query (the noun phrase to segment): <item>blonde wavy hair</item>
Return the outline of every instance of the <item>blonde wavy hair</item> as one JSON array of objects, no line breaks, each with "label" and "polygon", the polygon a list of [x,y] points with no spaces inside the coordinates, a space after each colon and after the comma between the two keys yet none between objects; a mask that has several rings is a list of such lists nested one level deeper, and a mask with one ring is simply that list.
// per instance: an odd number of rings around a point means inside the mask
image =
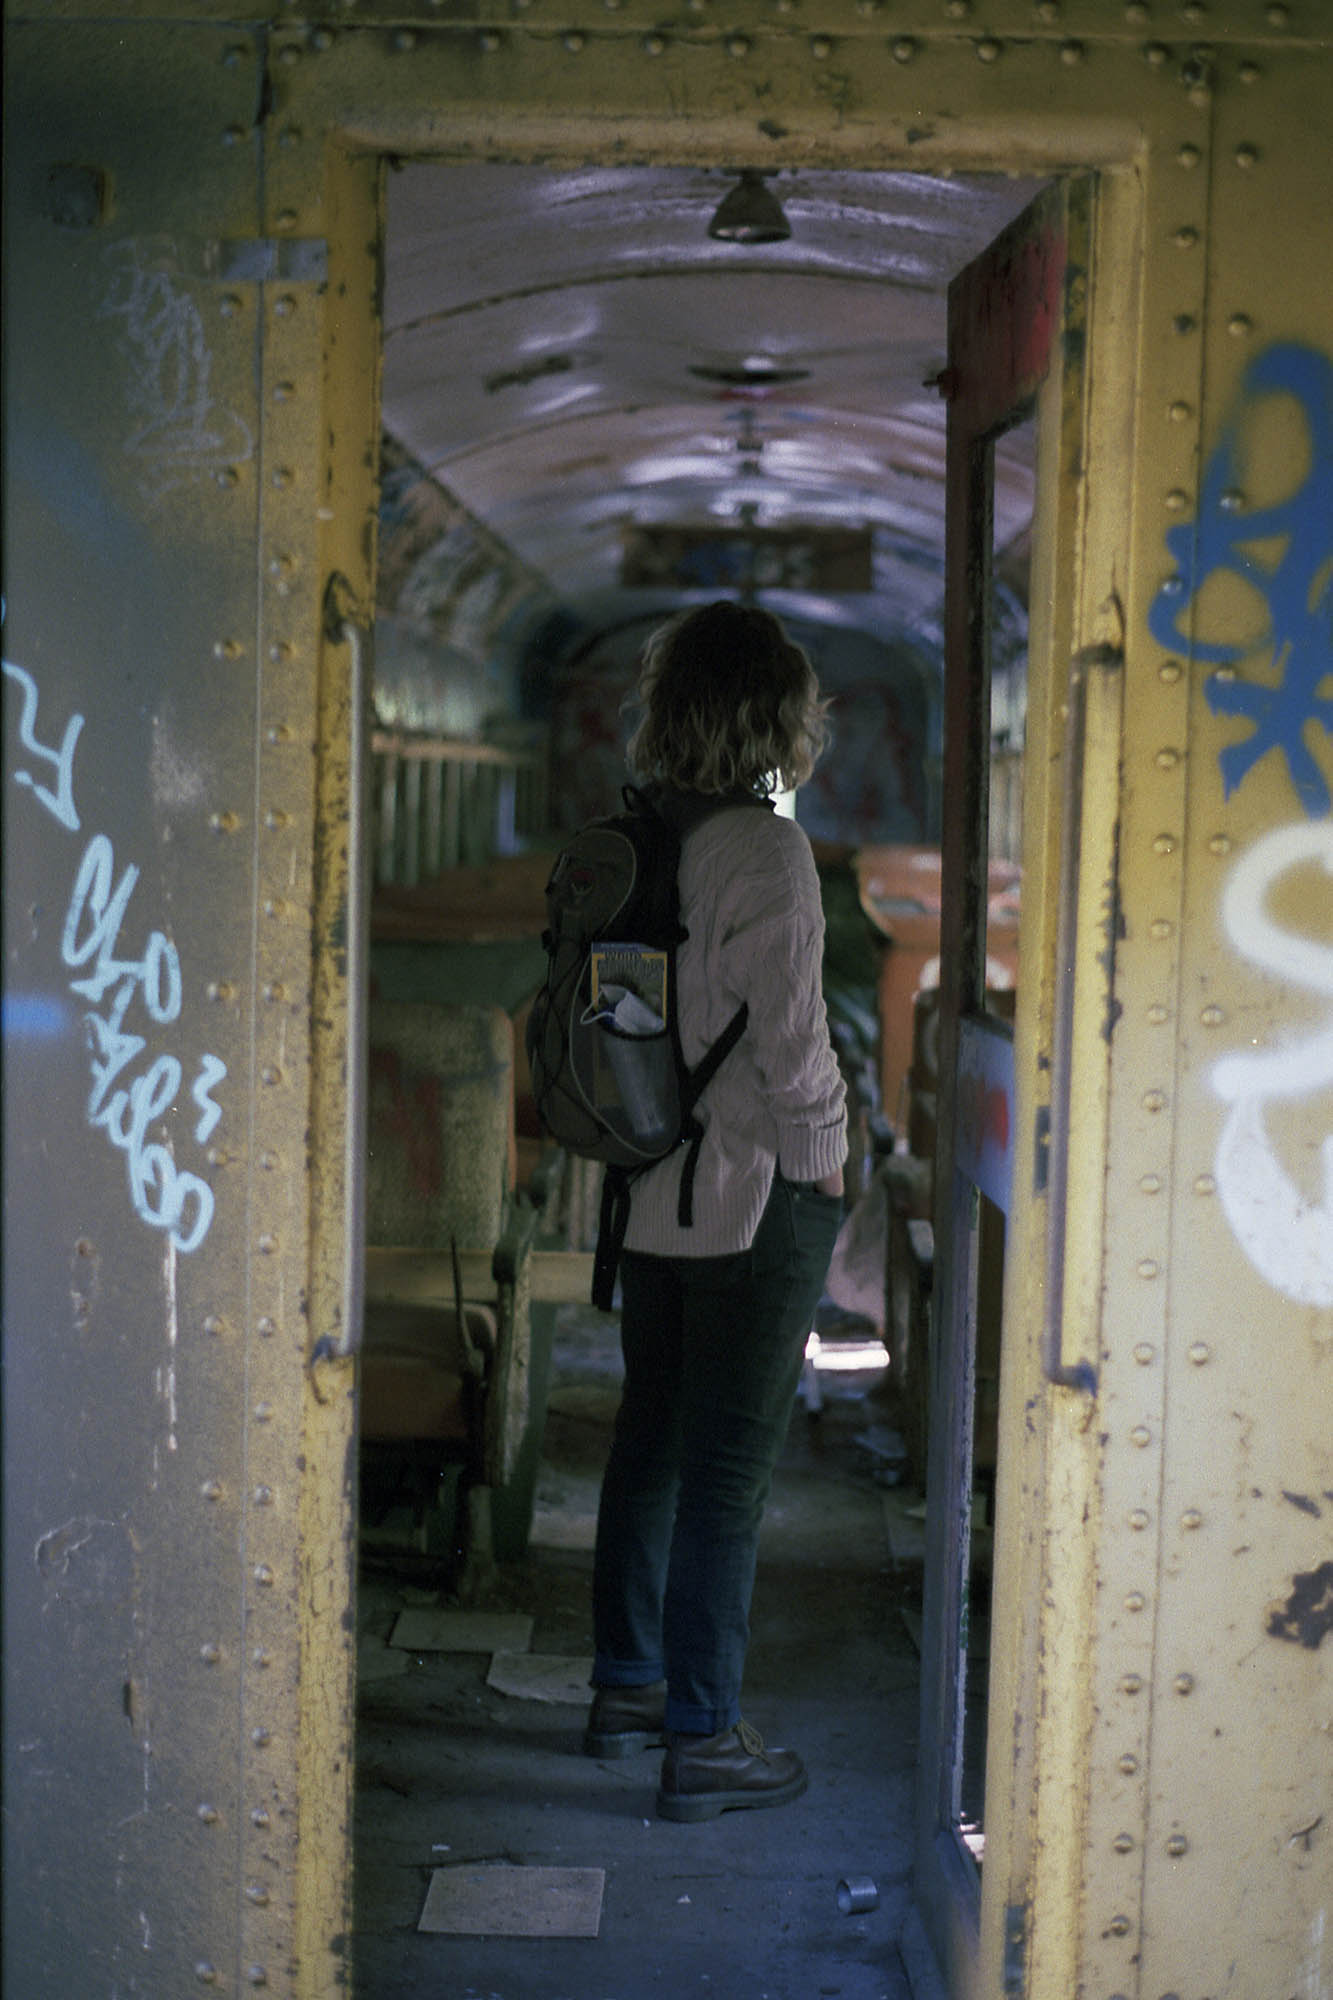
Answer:
[{"label": "blonde wavy hair", "polygon": [[827,712],[810,659],[771,613],[725,599],[679,614],[653,634],[645,648],[637,695],[644,711],[627,745],[630,767],[640,779],[659,779],[675,787],[713,795],[744,789],[762,796],[776,789],[794,789],[810,775],[828,740]]}]

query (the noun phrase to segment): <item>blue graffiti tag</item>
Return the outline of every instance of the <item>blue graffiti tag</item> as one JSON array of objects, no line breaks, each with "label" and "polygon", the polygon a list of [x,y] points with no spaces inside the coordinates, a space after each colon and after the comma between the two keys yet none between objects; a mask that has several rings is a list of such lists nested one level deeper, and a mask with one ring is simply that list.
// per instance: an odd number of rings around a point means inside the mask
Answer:
[{"label": "blue graffiti tag", "polygon": [[[1327,780],[1306,739],[1311,723],[1333,736],[1333,694],[1320,688],[1333,674],[1333,360],[1296,343],[1280,343],[1258,356],[1245,373],[1236,408],[1206,467],[1196,520],[1168,530],[1165,543],[1178,571],[1162,585],[1148,615],[1151,634],[1165,648],[1191,647],[1194,658],[1227,671],[1208,675],[1204,691],[1213,714],[1245,720],[1254,726],[1247,736],[1224,747],[1218,759],[1228,798],[1269,750],[1281,751],[1306,815],[1323,816],[1333,804]],[[1296,400],[1305,422],[1308,450],[1303,476],[1290,494],[1270,506],[1248,507],[1242,429],[1262,398],[1281,395]],[[1256,592],[1267,616],[1257,629],[1229,640],[1190,638],[1183,626],[1210,582],[1227,572]],[[1262,654],[1279,677],[1273,682],[1236,677],[1237,664]]]}]

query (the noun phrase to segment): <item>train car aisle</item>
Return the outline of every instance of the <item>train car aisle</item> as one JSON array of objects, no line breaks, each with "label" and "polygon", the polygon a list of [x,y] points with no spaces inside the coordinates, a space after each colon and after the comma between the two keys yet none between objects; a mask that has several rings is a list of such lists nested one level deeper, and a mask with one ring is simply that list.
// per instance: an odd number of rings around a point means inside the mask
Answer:
[{"label": "train car aisle", "polygon": [[[581,1754],[590,1646],[590,1566],[597,1491],[616,1403],[619,1356],[615,1321],[578,1308],[562,1309],[533,1540],[525,1560],[498,1569],[462,1652],[434,1651],[452,1609],[436,1589],[367,1558],[360,1585],[355,1990],[366,2000],[439,1993],[453,2000],[635,2000],[643,1994],[715,1996],[715,2000],[922,2000],[931,1990],[917,1957],[910,1906],[912,1807],[918,1731],[919,1663],[909,1630],[920,1599],[920,1567],[908,1542],[886,1530],[886,1499],[901,1522],[905,1495],[877,1484],[865,1438],[883,1419],[866,1374],[823,1375],[820,1415],[797,1406],[766,1519],[754,1605],[745,1712],[770,1741],[799,1748],[812,1774],[808,1794],[780,1811],[734,1813],[692,1827],[664,1823],[653,1812],[659,1753],[601,1762]],[[477,1867],[507,1868],[508,1914],[474,1919],[504,1927],[478,1935],[418,1928],[450,1898],[465,1924]],[[874,1907],[840,1909],[839,1885],[874,1882]],[[514,1934],[549,1922],[548,1935]]]}]

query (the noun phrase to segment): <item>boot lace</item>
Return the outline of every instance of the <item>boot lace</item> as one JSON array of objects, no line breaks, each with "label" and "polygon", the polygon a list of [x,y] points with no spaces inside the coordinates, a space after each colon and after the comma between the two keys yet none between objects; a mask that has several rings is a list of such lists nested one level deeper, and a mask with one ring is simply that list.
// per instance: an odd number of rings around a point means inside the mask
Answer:
[{"label": "boot lace", "polygon": [[743,1719],[739,1719],[736,1725],[736,1731],[739,1742],[749,1756],[763,1758],[765,1754],[764,1743],[761,1735],[753,1726]]}]

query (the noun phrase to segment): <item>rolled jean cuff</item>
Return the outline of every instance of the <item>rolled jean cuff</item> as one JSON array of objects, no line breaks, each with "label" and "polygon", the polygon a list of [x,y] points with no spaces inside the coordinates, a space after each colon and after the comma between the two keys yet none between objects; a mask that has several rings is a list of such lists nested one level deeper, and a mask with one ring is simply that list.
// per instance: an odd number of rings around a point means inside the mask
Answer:
[{"label": "rolled jean cuff", "polygon": [[620,1662],[597,1653],[594,1657],[591,1684],[599,1688],[637,1688],[655,1685],[666,1679],[664,1662]]},{"label": "rolled jean cuff", "polygon": [[739,1703],[733,1704],[729,1710],[722,1710],[674,1700],[668,1693],[665,1711],[665,1728],[668,1733],[686,1735],[711,1736],[733,1728],[740,1717]]}]

